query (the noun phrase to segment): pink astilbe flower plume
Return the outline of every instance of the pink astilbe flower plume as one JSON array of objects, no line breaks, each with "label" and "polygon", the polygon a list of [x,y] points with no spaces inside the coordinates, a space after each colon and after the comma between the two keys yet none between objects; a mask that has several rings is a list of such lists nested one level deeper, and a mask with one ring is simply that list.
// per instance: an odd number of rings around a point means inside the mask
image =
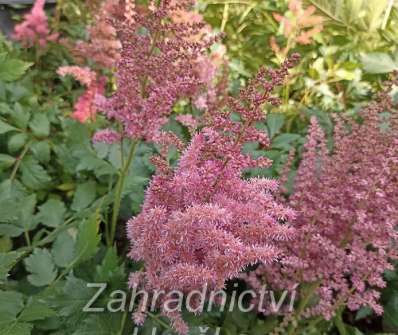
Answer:
[{"label": "pink astilbe flower plume", "polygon": [[[116,31],[111,22],[112,17],[114,16],[118,8],[118,0],[105,0],[98,8],[94,17],[93,24],[88,27],[88,37],[87,41],[78,41],[75,46],[71,47],[72,52],[79,60],[86,61],[88,59],[105,68],[112,69],[120,58],[120,53],[121,45],[117,37]],[[69,41],[67,44],[71,44]]]},{"label": "pink astilbe flower plume", "polygon": [[150,7],[134,5],[134,1],[126,1],[127,11],[124,5],[119,11],[120,15],[112,17],[112,23],[121,44],[120,58],[116,64],[117,91],[109,98],[98,99],[99,107],[109,119],[117,121],[123,126],[123,136],[132,139],[154,141],[162,126],[166,123],[174,105],[180,98],[194,97],[204,84],[196,70],[196,65],[214,41],[214,37],[204,37],[200,41],[192,39],[202,31],[205,24],[201,22],[174,21],[171,19],[183,10],[188,11],[193,2],[187,0],[181,1],[175,4],[170,1],[163,0],[158,4],[153,3]]},{"label": "pink astilbe flower plume", "polygon": [[[265,283],[273,288],[282,289],[292,287],[297,283],[310,283],[315,288],[313,293],[316,303],[308,305],[302,316],[321,315],[327,319],[331,318],[338,309],[346,306],[351,310],[357,310],[364,306],[371,307],[377,314],[382,313],[383,309],[379,303],[380,289],[386,286],[383,276],[384,271],[393,269],[392,260],[397,258],[398,226],[398,126],[397,112],[388,93],[384,90],[377,99],[360,113],[362,119],[360,123],[348,122],[349,127],[340,120],[336,120],[334,135],[334,148],[330,154],[327,148],[325,135],[315,119],[312,119],[305,151],[295,179],[294,193],[289,200],[290,205],[297,210],[298,216],[295,225],[297,236],[295,243],[285,244],[285,254],[290,256],[280,263],[264,265],[248,277],[248,282],[255,286]],[[382,128],[383,112],[390,112],[390,116]],[[392,84],[388,83],[388,90]]]},{"label": "pink astilbe flower plume", "polygon": [[[216,79],[218,79],[219,71],[223,66],[226,66],[226,48],[222,45],[214,45],[210,53],[202,55],[195,60],[195,70],[200,80],[204,85],[203,89],[193,97],[193,103],[195,107],[201,110],[208,110],[217,98],[217,94],[221,92],[217,92]],[[203,23],[205,22],[203,16],[194,10],[179,9],[175,12],[172,18],[173,22],[178,23],[193,23],[202,25],[202,28],[194,35],[187,36],[188,40],[192,42],[199,42],[206,38],[211,38],[212,34],[212,29],[210,25]],[[172,0],[171,4],[177,4],[179,1]]]},{"label": "pink astilbe flower plume", "polygon": [[[97,111],[95,100],[97,94],[103,94],[105,89],[105,78],[101,77],[98,80],[97,74],[93,71],[86,67],[72,66],[62,66],[56,72],[61,76],[71,75],[84,86],[86,87],[86,91],[81,95],[75,104],[74,108],[74,112],[72,113],[72,117],[82,123],[95,118]],[[109,135],[107,138],[109,139]]]},{"label": "pink astilbe flower plume", "polygon": [[16,24],[13,35],[13,38],[21,43],[24,47],[31,47],[37,44],[41,47],[45,47],[49,41],[55,41],[58,37],[58,33],[51,33],[48,24],[48,19],[46,14],[44,10],[45,0],[36,0],[33,7],[31,11],[24,16],[24,21],[17,25]]},{"label": "pink astilbe flower plume", "polygon": [[[141,214],[129,221],[127,226],[128,236],[131,241],[130,257],[137,261],[144,261],[146,270],[142,274],[139,283],[148,290],[164,290],[168,292],[175,290],[185,293],[205,286],[211,289],[222,289],[227,280],[236,277],[246,266],[260,262],[271,264],[280,254],[278,243],[292,238],[294,233],[287,223],[296,216],[293,210],[275,201],[272,193],[277,189],[277,182],[266,179],[241,179],[245,169],[257,167],[268,167],[271,163],[265,158],[255,159],[242,152],[243,145],[249,141],[257,141],[264,146],[268,145],[267,136],[255,127],[256,122],[263,121],[265,116],[262,106],[267,103],[277,104],[279,100],[271,95],[275,87],[281,85],[290,68],[297,62],[298,56],[294,55],[291,59],[285,62],[279,70],[261,70],[255,79],[242,91],[239,99],[232,97],[226,109],[207,114],[204,128],[195,134],[188,148],[184,151],[176,169],[160,169],[152,181],[147,193]],[[188,333],[180,314],[171,314],[163,310],[182,334]],[[240,113],[241,121],[232,121],[232,113]],[[132,283],[137,284],[137,274],[133,274]]]}]

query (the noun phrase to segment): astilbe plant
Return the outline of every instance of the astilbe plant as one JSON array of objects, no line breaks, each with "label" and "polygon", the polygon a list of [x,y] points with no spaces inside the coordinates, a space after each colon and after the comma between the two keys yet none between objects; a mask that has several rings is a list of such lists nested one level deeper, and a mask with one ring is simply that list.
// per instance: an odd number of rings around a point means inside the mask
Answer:
[{"label": "astilbe plant", "polygon": [[[131,274],[130,287],[139,286],[149,290],[177,291],[184,293],[205,287],[214,290],[223,288],[227,280],[236,277],[246,266],[260,262],[271,264],[280,254],[278,244],[291,238],[294,233],[287,223],[295,217],[294,211],[274,199],[273,192],[277,190],[279,184],[273,180],[254,178],[248,180],[242,179],[242,174],[246,169],[260,167],[264,168],[270,165],[269,160],[263,157],[256,159],[243,152],[243,144],[257,140],[264,148],[269,145],[267,135],[255,127],[256,123],[264,121],[265,115],[262,106],[267,103],[278,104],[279,100],[272,95],[274,88],[282,84],[290,68],[296,63],[299,56],[295,55],[278,70],[261,70],[257,76],[241,93],[239,98],[231,98],[226,108],[207,115],[204,127],[194,135],[189,145],[182,154],[178,166],[173,170],[165,161],[157,160],[158,172],[150,184],[141,213],[128,222],[127,229],[131,245],[130,257],[137,261],[144,261],[145,272]],[[188,330],[179,313],[170,313],[166,310],[161,312],[172,319],[174,328],[181,334],[186,334]],[[139,309],[135,315],[136,322],[143,322],[145,310]],[[233,121],[232,113],[240,114],[240,121]]]},{"label": "astilbe plant", "polygon": [[93,71],[86,67],[72,66],[62,66],[56,71],[60,76],[64,76],[69,75],[73,77],[84,86],[87,87],[85,91],[79,98],[75,104],[74,108],[74,112],[72,114],[72,118],[77,120],[82,123],[84,123],[90,120],[94,120],[97,112],[97,108],[95,102],[95,98],[97,94],[103,94],[105,89],[105,84],[106,80],[105,77],[100,77]]},{"label": "astilbe plant", "polygon": [[[78,41],[75,45],[70,47],[72,53],[81,64],[88,59],[94,62],[97,66],[101,66],[106,69],[112,69],[116,64],[120,57],[120,53],[121,45],[117,37],[116,30],[111,24],[111,20],[119,7],[117,0],[106,0],[94,8],[95,12],[92,25],[87,28],[88,38],[86,41]],[[67,44],[71,44],[69,41]]]},{"label": "astilbe plant", "polygon": [[13,39],[20,42],[25,47],[31,47],[37,44],[37,45],[41,47],[45,47],[49,41],[55,41],[58,37],[58,33],[51,33],[50,29],[48,25],[48,19],[46,14],[44,10],[45,0],[36,0],[30,12],[24,15],[24,20],[20,24],[16,25],[14,31],[13,35]]},{"label": "astilbe plant", "polygon": [[[219,44],[213,46],[212,50],[209,53],[203,54],[195,60],[195,70],[200,80],[203,84],[202,90],[198,91],[196,95],[192,97],[193,106],[201,110],[206,110],[210,109],[217,99],[217,95],[220,94],[217,85],[220,80],[220,71],[226,64],[226,49],[224,45]],[[187,38],[192,42],[198,42],[202,40],[211,38],[212,34],[212,29],[208,24],[204,24],[203,16],[195,10],[178,10],[172,17],[173,22],[180,23],[194,23],[203,25],[196,35],[192,35]],[[172,1],[172,3],[177,3],[177,1]]]},{"label": "astilbe plant", "polygon": [[[294,191],[289,200],[289,204],[297,210],[298,216],[295,222],[297,233],[294,243],[285,244],[285,255],[289,255],[281,262],[259,267],[256,271],[249,274],[246,278],[252,286],[257,287],[265,283],[276,289],[294,288],[296,284],[305,285],[306,289],[300,290],[303,301],[313,301],[302,305],[296,317],[309,317],[320,315],[330,320],[336,313],[346,307],[353,311],[368,306],[378,314],[384,311],[379,303],[380,291],[386,284],[383,278],[384,271],[394,269],[391,261],[397,258],[398,190],[398,118],[390,96],[386,90],[378,96],[377,101],[372,103],[360,113],[361,122],[344,122],[340,119],[336,120],[333,150],[329,153],[326,137],[316,120],[312,119],[307,142],[294,184]],[[382,123],[383,116],[389,111],[389,118]]]},{"label": "astilbe plant", "polygon": [[196,66],[199,59],[206,54],[208,48],[215,40],[211,37],[205,37],[199,40],[192,38],[200,33],[204,26],[204,22],[191,22],[172,20],[183,10],[188,11],[193,1],[178,1],[179,4],[164,0],[157,4],[152,3],[148,6],[134,6],[128,1],[119,11],[119,15],[113,16],[111,21],[115,29],[122,47],[116,67],[117,91],[109,98],[102,97],[98,99],[98,105],[108,118],[117,122],[122,128],[120,136],[137,140],[155,141],[161,128],[166,123],[175,103],[182,98],[195,96],[204,84],[199,75]]}]

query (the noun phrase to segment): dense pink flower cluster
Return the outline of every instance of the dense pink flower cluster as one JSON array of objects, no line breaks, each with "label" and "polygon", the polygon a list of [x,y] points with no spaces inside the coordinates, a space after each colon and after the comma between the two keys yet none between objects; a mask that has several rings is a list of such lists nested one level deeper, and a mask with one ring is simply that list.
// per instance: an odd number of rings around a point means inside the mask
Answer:
[{"label": "dense pink flower cluster", "polygon": [[[226,60],[226,49],[224,45],[214,45],[210,53],[202,55],[195,60],[195,69],[200,81],[204,84],[203,89],[196,94],[193,98],[193,103],[195,107],[201,110],[208,110],[217,98],[217,93],[216,80],[219,74],[219,70],[224,64]],[[204,17],[196,11],[183,9],[175,12],[172,18],[173,22],[180,23],[193,23],[202,25],[202,28],[194,35],[189,36],[188,39],[193,42],[198,42],[206,38],[211,38],[212,34],[212,29],[208,24],[204,24]],[[175,4],[179,2],[172,0],[171,3]]]},{"label": "dense pink flower cluster", "polygon": [[[139,283],[148,290],[158,290],[187,292],[207,286],[212,289],[223,288],[226,280],[237,276],[246,266],[260,262],[271,264],[280,254],[278,243],[292,238],[294,233],[287,223],[295,217],[295,212],[290,208],[275,201],[272,193],[278,189],[278,183],[273,180],[257,178],[245,180],[241,177],[245,169],[257,167],[268,167],[270,162],[263,157],[255,159],[243,152],[243,145],[250,141],[257,141],[264,146],[269,145],[267,135],[255,128],[256,122],[264,120],[265,115],[262,106],[267,103],[278,104],[278,99],[272,96],[274,88],[282,84],[289,70],[296,62],[298,57],[294,55],[291,59],[285,62],[279,70],[261,70],[258,75],[241,93],[240,98],[231,98],[228,107],[207,116],[204,128],[194,135],[188,148],[184,151],[177,167],[174,171],[163,164],[153,179],[147,192],[141,214],[129,221],[127,229],[131,245],[130,257],[138,261],[145,261],[145,270]],[[169,314],[163,311],[173,322],[174,327],[182,334],[187,333],[187,328],[179,314]],[[232,113],[239,113],[241,120],[236,122],[232,118]],[[137,285],[137,273],[132,276],[131,285]],[[142,311],[138,311],[138,321],[142,321]]]},{"label": "dense pink flower cluster", "polygon": [[[249,283],[256,287],[264,283],[276,288],[291,288],[296,284],[311,283],[315,288],[314,295],[316,303],[311,304],[302,312],[304,316],[322,315],[329,320],[339,308],[346,306],[351,310],[357,310],[363,306],[369,306],[377,313],[382,313],[383,309],[378,303],[380,295],[379,289],[385,287],[383,271],[394,268],[390,261],[397,258],[398,226],[398,120],[389,95],[384,91],[377,101],[361,112],[361,123],[336,121],[333,152],[329,154],[324,133],[314,118],[312,121],[304,154],[296,176],[294,193],[290,198],[290,205],[297,210],[298,216],[295,225],[297,236],[295,243],[285,244],[285,254],[290,255],[281,262],[262,266],[247,277]],[[392,111],[389,119],[382,124],[383,112]]]},{"label": "dense pink flower cluster", "polygon": [[55,41],[58,37],[58,33],[51,33],[48,24],[48,19],[46,14],[44,10],[45,0],[36,0],[32,9],[29,13],[24,16],[24,20],[20,24],[16,25],[14,30],[13,37],[15,40],[19,41],[26,47],[31,47],[37,43],[40,47],[45,47],[49,41]]},{"label": "dense pink flower cluster", "polygon": [[93,120],[95,118],[97,111],[95,100],[97,94],[103,94],[105,89],[105,83],[106,81],[104,77],[97,78],[97,74],[89,69],[90,68],[75,66],[63,66],[58,69],[57,73],[62,76],[70,75],[72,76],[83,85],[86,87],[86,91],[81,95],[75,104],[74,111],[71,117],[83,123],[89,120]]},{"label": "dense pink flower cluster", "polygon": [[88,59],[105,68],[110,69],[114,67],[120,57],[120,53],[121,45],[117,37],[116,31],[110,22],[112,17],[118,9],[118,0],[105,0],[100,6],[94,17],[94,22],[88,29],[88,41],[78,41],[74,47],[71,48],[74,55],[84,59],[85,61]]},{"label": "dense pink flower cluster", "polygon": [[112,144],[121,141],[121,137],[119,133],[111,129],[103,129],[105,130],[101,130],[95,133],[93,137],[93,142],[99,142],[108,144]]},{"label": "dense pink flower cluster", "polygon": [[194,96],[203,85],[197,73],[195,65],[198,59],[207,52],[208,47],[214,42],[214,38],[207,37],[197,41],[190,38],[199,34],[205,23],[187,22],[175,22],[171,19],[181,11],[189,9],[192,2],[188,0],[180,1],[176,4],[165,0],[156,5],[131,7],[129,13],[130,19],[114,16],[112,21],[122,46],[121,55],[116,67],[117,91],[109,98],[98,99],[99,107],[109,119],[117,121],[123,126],[123,136],[135,139],[153,140],[161,128],[167,121],[167,117],[172,111],[174,104],[181,98]]}]

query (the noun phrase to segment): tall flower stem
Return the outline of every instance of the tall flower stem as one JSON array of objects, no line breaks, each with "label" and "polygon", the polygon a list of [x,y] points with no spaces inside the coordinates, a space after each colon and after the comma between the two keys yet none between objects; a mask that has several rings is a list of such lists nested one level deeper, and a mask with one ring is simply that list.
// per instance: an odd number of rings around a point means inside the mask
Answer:
[{"label": "tall flower stem", "polygon": [[25,146],[22,152],[18,158],[17,159],[13,169],[11,173],[10,180],[13,181],[16,177],[18,170],[25,156],[28,152],[32,143],[32,141],[29,141]]},{"label": "tall flower stem", "polygon": [[112,246],[114,242],[117,224],[121,205],[123,189],[124,189],[125,181],[127,176],[135,154],[138,143],[138,141],[134,141],[131,147],[127,158],[121,169],[117,184],[116,186],[114,203],[113,206],[111,223],[110,228],[108,231],[108,246]]},{"label": "tall flower stem", "polygon": [[[321,281],[317,281],[315,282],[310,284],[310,285],[307,291],[301,301],[298,307],[298,309],[295,313],[295,315],[297,319],[298,322],[302,316],[302,314],[307,306],[307,305],[315,292],[319,287],[321,283]],[[289,327],[287,335],[295,335],[297,326],[293,323]]]}]

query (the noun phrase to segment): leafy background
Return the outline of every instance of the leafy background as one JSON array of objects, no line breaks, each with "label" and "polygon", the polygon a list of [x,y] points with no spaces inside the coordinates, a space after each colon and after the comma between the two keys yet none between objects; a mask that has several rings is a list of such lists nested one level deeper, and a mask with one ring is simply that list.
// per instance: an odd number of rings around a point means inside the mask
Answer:
[{"label": "leafy background", "polygon": [[[126,260],[127,246],[124,234],[124,224],[128,218],[139,212],[145,189],[154,171],[149,159],[158,148],[141,143],[124,186],[115,244],[110,246],[105,237],[106,226],[111,219],[118,177],[122,168],[122,158],[130,149],[131,143],[124,143],[122,149],[119,145],[93,144],[91,140],[94,131],[106,121],[100,117],[94,123],[82,124],[69,118],[74,104],[82,89],[69,78],[60,79],[55,72],[58,67],[72,62],[71,57],[62,45],[52,45],[46,50],[24,49],[2,37],[0,45],[0,335],[51,334],[112,334],[117,335],[132,334],[133,326],[128,312],[92,314],[80,311],[95,291],[86,285],[93,282],[107,282],[107,289],[96,306],[105,306],[115,298],[109,295],[113,289],[126,290],[127,274],[142,266]],[[288,13],[288,3],[282,0],[260,1],[203,1],[197,7],[215,30],[225,32],[223,43],[227,46],[232,95],[261,65],[274,66],[281,61],[269,46],[270,37],[274,36],[280,45],[291,45],[290,51],[299,51],[303,58],[284,91],[280,92],[283,99],[283,106],[270,111],[266,123],[261,126],[267,130],[272,142],[270,150],[259,150],[257,144],[249,144],[246,149],[256,155],[265,155],[275,161],[271,169],[251,171],[247,175],[278,176],[292,148],[300,149],[304,141],[309,118],[315,115],[327,131],[331,130],[331,112],[352,116],[370,99],[388,73],[398,69],[397,39],[398,35],[398,10],[394,2],[385,0],[308,1],[325,20],[322,32],[315,35],[310,45],[290,43],[283,34],[283,28],[273,15]],[[398,334],[398,271],[385,273],[389,284],[383,293],[384,317],[375,317],[366,307],[357,313],[344,312],[342,316],[329,321],[323,320],[313,325],[303,324],[302,334]],[[200,334],[199,326],[222,327],[222,334],[269,334],[278,323],[278,319],[236,312],[214,312],[195,317],[186,314],[192,326],[191,334]],[[73,39],[85,37],[85,26],[90,20],[83,1],[59,1],[53,24],[65,35]],[[151,334],[154,325],[165,334],[173,333],[166,320],[156,315],[151,315],[139,334]],[[187,132],[172,119],[167,127],[187,139]],[[169,160],[174,161],[179,157],[171,155]]]}]

